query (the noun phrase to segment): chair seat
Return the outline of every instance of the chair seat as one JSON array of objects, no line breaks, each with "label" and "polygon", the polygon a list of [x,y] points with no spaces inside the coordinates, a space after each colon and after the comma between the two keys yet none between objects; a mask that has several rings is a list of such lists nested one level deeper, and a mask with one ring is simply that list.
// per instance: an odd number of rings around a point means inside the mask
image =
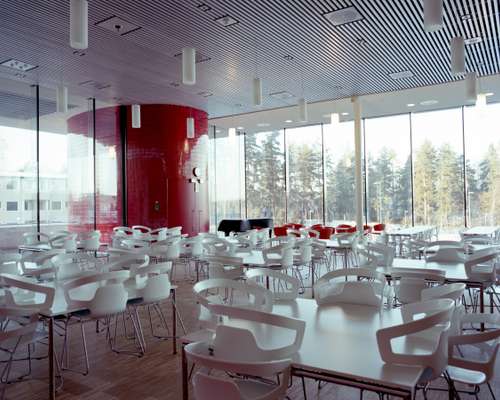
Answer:
[{"label": "chair seat", "polygon": [[263,382],[250,379],[238,379],[234,381],[238,387],[242,398],[243,399],[254,400],[252,399],[260,398],[272,391],[276,389],[277,385],[268,384]]},{"label": "chair seat", "polygon": [[480,385],[486,382],[486,375],[482,372],[470,370],[452,366],[448,366],[447,371],[453,381],[471,385]]}]

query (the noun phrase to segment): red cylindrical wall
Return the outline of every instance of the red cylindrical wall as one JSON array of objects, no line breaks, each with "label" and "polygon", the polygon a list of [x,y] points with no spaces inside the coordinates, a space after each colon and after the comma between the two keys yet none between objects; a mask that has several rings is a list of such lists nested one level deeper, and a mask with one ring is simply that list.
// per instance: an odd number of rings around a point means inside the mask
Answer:
[{"label": "red cylindrical wall", "polygon": [[[191,235],[209,229],[207,168],[208,146],[208,116],[206,112],[188,107],[172,105],[141,105],[141,128],[131,128],[131,107],[127,106],[127,207],[128,225],[145,225],[153,228],[167,226],[183,226],[183,232]],[[189,116],[195,119],[195,137],[188,140],[186,120]],[[193,172],[196,167],[199,171],[196,177]]]}]

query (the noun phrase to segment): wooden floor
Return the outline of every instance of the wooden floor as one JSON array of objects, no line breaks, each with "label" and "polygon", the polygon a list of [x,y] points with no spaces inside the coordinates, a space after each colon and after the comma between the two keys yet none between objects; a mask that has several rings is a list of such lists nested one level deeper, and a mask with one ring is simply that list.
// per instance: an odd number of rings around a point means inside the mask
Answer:
[{"label": "wooden floor", "polygon": [[[170,340],[163,341],[151,337],[149,330],[149,323],[144,313],[143,327],[146,334],[147,352],[143,358],[110,352],[104,332],[97,334],[95,330],[95,324],[89,324],[86,329],[91,368],[90,373],[86,376],[71,372],[64,372],[64,385],[58,392],[58,399],[65,400],[85,399],[112,400],[119,399],[168,400],[181,399],[180,354],[172,356],[172,344]],[[27,400],[47,399],[48,395],[47,372],[48,364],[46,359],[33,362],[32,379],[8,385],[6,392],[6,399]],[[316,382],[307,382],[308,399],[359,399],[359,390],[327,384],[318,392]],[[191,293],[191,283],[181,283],[178,290],[178,305],[188,330],[195,330],[197,307]],[[75,367],[83,367],[81,355],[81,343],[79,332],[75,330],[70,348]],[[303,399],[302,388],[299,380],[296,380],[289,392],[290,399]],[[448,399],[447,393],[433,392],[428,395],[429,399]],[[496,377],[494,387],[497,396],[500,396],[500,378]],[[484,400],[491,398],[485,386],[479,397]],[[379,399],[374,393],[365,393],[364,399]],[[170,320],[170,305],[166,303],[165,308],[168,322]],[[26,364],[19,362],[15,372],[22,370]],[[37,349],[40,354],[46,349],[40,344]],[[57,338],[57,343],[60,349],[61,338]],[[463,395],[464,400],[472,397]],[[419,393],[418,398],[423,398]]]}]

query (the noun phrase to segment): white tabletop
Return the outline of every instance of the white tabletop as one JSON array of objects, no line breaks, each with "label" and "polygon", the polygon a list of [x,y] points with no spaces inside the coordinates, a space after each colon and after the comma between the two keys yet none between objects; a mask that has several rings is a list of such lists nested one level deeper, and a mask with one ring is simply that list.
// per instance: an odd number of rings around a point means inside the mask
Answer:
[{"label": "white tabletop", "polygon": [[[306,321],[304,338],[300,350],[293,358],[293,367],[343,377],[352,380],[386,385],[410,391],[414,389],[423,370],[422,367],[385,364],[380,357],[376,337],[376,331],[381,328],[402,323],[401,313],[399,309],[386,310],[375,307],[358,305],[326,306],[318,307],[315,301],[310,299],[297,299],[296,301],[278,303],[273,306],[273,313],[300,319]],[[292,332],[282,328],[276,328],[265,325],[256,325],[246,321],[233,321],[229,324],[252,329],[257,341],[264,348],[272,348],[274,343],[281,346],[292,341]],[[395,340],[393,344],[395,351],[406,351],[410,348],[417,351],[417,343],[406,340]],[[203,334],[194,333],[187,336],[189,342],[203,339]],[[425,351],[419,345],[418,350]]]},{"label": "white tabletop", "polygon": [[419,260],[395,258],[391,267],[380,267],[376,270],[390,276],[392,268],[424,269],[440,270],[445,271],[446,280],[451,281],[463,282],[468,280],[465,270],[464,263],[451,263],[431,262],[427,262],[424,260]]},{"label": "white tabletop", "polygon": [[433,226],[416,226],[412,227],[404,228],[403,229],[392,231],[387,232],[388,235],[401,236],[412,236],[420,234],[434,230],[437,227]]},{"label": "white tabletop", "polygon": [[494,236],[497,231],[499,230],[499,226],[479,226],[468,229],[461,233],[465,236],[474,236],[478,235],[483,236]]}]

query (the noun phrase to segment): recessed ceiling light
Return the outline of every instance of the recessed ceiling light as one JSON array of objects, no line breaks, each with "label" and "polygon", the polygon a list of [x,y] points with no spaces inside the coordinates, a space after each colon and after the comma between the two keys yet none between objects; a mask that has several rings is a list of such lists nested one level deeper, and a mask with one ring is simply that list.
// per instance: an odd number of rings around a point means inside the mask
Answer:
[{"label": "recessed ceiling light", "polygon": [[486,95],[484,96],[489,97],[494,95],[494,93],[493,92],[489,92],[484,94]]},{"label": "recessed ceiling light", "polygon": [[347,7],[337,10],[323,14],[323,16],[327,18],[334,26],[339,26],[361,20],[363,17],[359,12],[354,6]]},{"label": "recessed ceiling light", "polygon": [[472,19],[472,16],[469,14],[465,14],[461,16],[462,21],[464,21],[464,22]]},{"label": "recessed ceiling light", "polygon": [[285,123],[292,123],[293,121],[289,119],[285,120]]},{"label": "recessed ceiling light", "polygon": [[368,43],[367,42],[364,38],[357,38],[356,41],[356,43],[360,45],[364,45]]},{"label": "recessed ceiling light", "polygon": [[199,95],[206,98],[207,97],[209,97],[213,95],[214,94],[210,92],[202,91],[203,92],[198,92],[198,96]]},{"label": "recessed ceiling light", "polygon": [[414,76],[412,72],[408,70],[405,71],[395,72],[387,74],[391,77],[391,78],[395,80],[402,79],[410,78]]},{"label": "recessed ceiling light", "polygon": [[426,101],[422,101],[421,100],[420,105],[426,106],[438,104],[438,101],[436,100],[424,100]]},{"label": "recessed ceiling light", "polygon": [[30,71],[36,68],[38,66],[14,59],[8,59],[0,64],[2,66],[17,70],[19,71],[26,72]]},{"label": "recessed ceiling light", "polygon": [[128,21],[116,16],[112,16],[96,23],[94,25],[101,27],[119,35],[123,36],[135,31],[141,29],[141,27]]},{"label": "recessed ceiling light", "polygon": [[225,15],[214,20],[224,27],[228,27],[236,24],[240,22],[239,21],[232,17],[228,15]]},{"label": "recessed ceiling light", "polygon": [[409,103],[408,102],[407,107],[413,107],[416,105],[413,103]]},{"label": "recessed ceiling light", "polygon": [[474,44],[481,43],[483,39],[479,36],[476,37],[468,38],[464,40],[465,45],[470,45]]},{"label": "recessed ceiling light", "polygon": [[340,114],[344,116],[350,115],[349,114],[348,112],[344,112]]},{"label": "recessed ceiling light", "polygon": [[244,128],[245,127],[240,127],[242,126],[235,128],[238,130],[243,130]]},{"label": "recessed ceiling light", "polygon": [[219,133],[221,133],[221,131],[222,130],[218,129],[214,132]]},{"label": "recessed ceiling light", "polygon": [[74,50],[73,53],[75,55],[81,56],[85,56],[87,54],[83,51],[79,50]]},{"label": "recessed ceiling light", "polygon": [[287,54],[288,55],[284,55],[283,57],[286,61],[290,61],[294,59],[295,58],[291,55]]},{"label": "recessed ceiling light", "polygon": [[269,96],[270,96],[277,99],[283,100],[293,98],[294,96],[293,94],[287,91],[282,91],[278,92],[270,93]]},{"label": "recessed ceiling light", "polygon": [[271,125],[268,123],[257,123],[257,126],[260,127],[267,127]]},{"label": "recessed ceiling light", "polygon": [[209,6],[203,3],[202,3],[197,6],[198,9],[204,12],[208,12],[209,11],[213,9]]}]

